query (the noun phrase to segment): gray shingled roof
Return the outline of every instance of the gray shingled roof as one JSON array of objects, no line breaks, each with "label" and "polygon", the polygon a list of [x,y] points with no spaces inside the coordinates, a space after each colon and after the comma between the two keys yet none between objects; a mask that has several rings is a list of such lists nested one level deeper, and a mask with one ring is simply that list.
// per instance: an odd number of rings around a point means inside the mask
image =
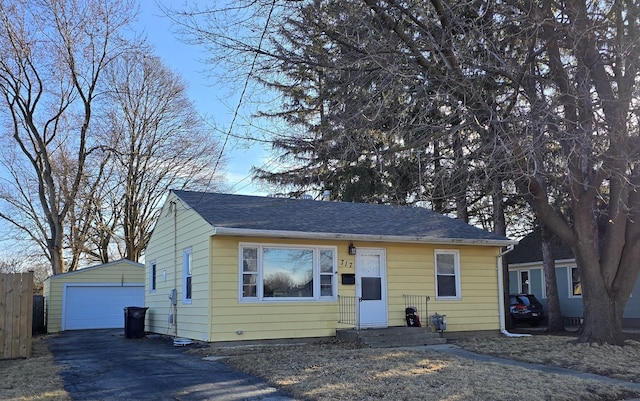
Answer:
[{"label": "gray shingled roof", "polygon": [[315,234],[330,234],[387,237],[406,237],[411,241],[433,239],[435,243],[447,240],[484,243],[511,242],[508,238],[480,229],[460,221],[423,208],[415,207],[293,199],[172,190],[180,199],[200,215],[215,228],[222,228],[287,232],[301,232],[310,233],[309,238],[313,238]]},{"label": "gray shingled roof", "polygon": [[[542,239],[540,229],[536,229],[523,238],[514,248],[513,251],[506,255],[507,263],[512,264],[540,262],[543,262],[542,249]],[[574,256],[570,248],[565,245],[562,241],[555,237],[552,238],[551,246],[555,260],[561,260],[574,259]]]}]

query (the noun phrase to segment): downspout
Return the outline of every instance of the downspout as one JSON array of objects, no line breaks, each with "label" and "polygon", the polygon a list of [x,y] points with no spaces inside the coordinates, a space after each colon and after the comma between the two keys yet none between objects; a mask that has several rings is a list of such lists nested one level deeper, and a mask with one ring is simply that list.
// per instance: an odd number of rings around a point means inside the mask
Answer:
[{"label": "downspout", "polygon": [[498,281],[499,293],[499,312],[500,332],[504,335],[508,337],[525,337],[532,336],[529,334],[521,334],[511,333],[506,330],[505,315],[504,291],[503,278],[503,256],[510,252],[514,249],[514,244],[510,245],[503,251],[497,256]]},{"label": "downspout", "polygon": [[172,300],[173,316],[173,321],[174,335],[177,336],[178,330],[177,324],[178,319],[177,314],[177,269],[178,264],[177,247],[177,202],[173,201],[170,203],[173,208],[173,242],[174,264],[174,288],[173,292],[175,299]]}]

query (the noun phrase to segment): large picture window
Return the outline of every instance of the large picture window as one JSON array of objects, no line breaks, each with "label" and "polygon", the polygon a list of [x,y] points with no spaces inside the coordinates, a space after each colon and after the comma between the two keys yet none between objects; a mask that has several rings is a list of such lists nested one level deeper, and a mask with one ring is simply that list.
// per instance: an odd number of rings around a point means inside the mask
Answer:
[{"label": "large picture window", "polygon": [[445,250],[435,250],[435,257],[436,285],[436,298],[443,299],[460,299],[459,260],[459,254],[457,251]]},{"label": "large picture window", "polygon": [[308,300],[335,299],[336,289],[335,273],[336,269],[335,249],[322,247],[291,246],[252,244],[240,244],[240,299],[244,301]]}]

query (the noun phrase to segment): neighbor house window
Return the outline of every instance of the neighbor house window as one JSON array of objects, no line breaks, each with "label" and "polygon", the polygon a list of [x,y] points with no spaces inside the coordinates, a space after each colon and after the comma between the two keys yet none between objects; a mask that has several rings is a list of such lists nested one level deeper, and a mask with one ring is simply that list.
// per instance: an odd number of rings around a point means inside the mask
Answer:
[{"label": "neighbor house window", "polygon": [[157,271],[156,262],[154,261],[155,262],[151,262],[150,266],[149,275],[149,280],[150,284],[149,289],[150,292],[155,292],[157,284]]},{"label": "neighbor house window", "polygon": [[569,268],[571,283],[570,293],[572,297],[578,297],[582,296],[582,290],[581,286],[580,273],[578,268],[576,267],[573,267]]},{"label": "neighbor house window", "polygon": [[461,298],[460,289],[460,278],[459,255],[458,251],[446,250],[436,250],[435,253],[436,290],[436,297],[443,299],[457,299]]},{"label": "neighbor house window", "polygon": [[192,253],[191,248],[183,250],[183,303],[187,303],[187,304],[192,302]]},{"label": "neighbor house window", "polygon": [[519,272],[520,292],[522,294],[529,294],[530,290],[529,275],[529,271],[527,270],[522,270]]},{"label": "neighbor house window", "polygon": [[334,299],[336,294],[336,284],[335,275],[336,267],[335,248],[301,246],[242,244],[240,248],[240,299],[246,301],[300,301]]}]

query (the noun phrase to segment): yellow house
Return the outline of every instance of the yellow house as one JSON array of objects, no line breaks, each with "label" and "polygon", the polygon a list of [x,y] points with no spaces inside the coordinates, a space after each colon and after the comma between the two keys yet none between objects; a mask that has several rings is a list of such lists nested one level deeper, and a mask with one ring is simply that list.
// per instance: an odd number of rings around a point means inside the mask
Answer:
[{"label": "yellow house", "polygon": [[124,307],[131,306],[144,306],[144,284],[145,270],[144,265],[128,260],[120,260],[81,269],[72,272],[51,276],[44,281],[44,293],[46,309],[47,331],[51,333],[67,330],[85,329],[124,328]]},{"label": "yellow house", "polygon": [[170,193],[152,234],[146,253],[145,304],[148,308],[146,331],[211,342],[334,336],[337,329],[350,327],[367,328],[405,325],[405,307],[417,305],[424,320],[432,313],[446,314],[447,331],[479,331],[500,329],[501,313],[499,292],[501,251],[513,241],[423,208],[207,193],[175,190]]}]

